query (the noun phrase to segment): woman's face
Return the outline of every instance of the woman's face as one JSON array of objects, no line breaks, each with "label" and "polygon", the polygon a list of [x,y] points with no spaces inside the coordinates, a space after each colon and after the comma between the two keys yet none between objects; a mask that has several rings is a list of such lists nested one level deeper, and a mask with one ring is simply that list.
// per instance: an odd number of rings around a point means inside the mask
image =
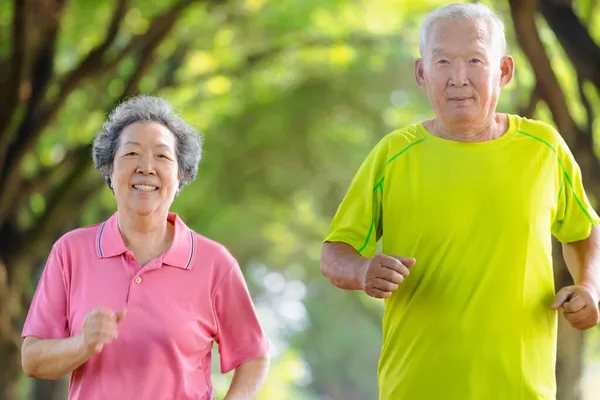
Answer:
[{"label": "woman's face", "polygon": [[154,122],[147,123],[135,123],[124,128],[120,136],[111,171],[112,186],[119,209],[125,209],[141,216],[146,216],[156,212],[167,213],[179,188],[178,163],[176,153],[176,139],[172,132],[162,124]]}]

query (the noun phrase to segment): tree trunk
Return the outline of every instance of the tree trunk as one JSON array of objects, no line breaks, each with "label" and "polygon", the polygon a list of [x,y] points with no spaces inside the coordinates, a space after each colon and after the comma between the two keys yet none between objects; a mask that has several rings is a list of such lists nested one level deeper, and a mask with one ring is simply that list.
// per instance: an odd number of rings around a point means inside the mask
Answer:
[{"label": "tree trunk", "polygon": [[21,374],[20,352],[17,344],[10,340],[2,340],[0,343],[0,359],[2,363],[2,368],[0,368],[0,400],[19,400],[18,395],[18,385]]},{"label": "tree trunk", "polygon": [[33,400],[63,400],[67,399],[68,395],[68,379],[52,380],[46,380],[36,379],[34,382],[34,389],[31,398]]},{"label": "tree trunk", "polygon": [[8,303],[9,292],[7,270],[5,263],[0,258],[0,365],[3,365],[0,369],[0,400],[17,400],[18,379],[21,374],[21,370],[19,345],[19,336],[15,330],[9,307],[4,306]]}]

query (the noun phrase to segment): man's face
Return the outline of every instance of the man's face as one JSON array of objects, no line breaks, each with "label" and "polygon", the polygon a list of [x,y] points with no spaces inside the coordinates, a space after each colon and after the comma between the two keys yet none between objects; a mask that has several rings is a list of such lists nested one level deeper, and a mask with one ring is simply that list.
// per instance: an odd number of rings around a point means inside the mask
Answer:
[{"label": "man's face", "polygon": [[507,84],[512,77],[514,63],[511,57],[501,57],[500,42],[494,40],[489,23],[473,19],[467,20],[449,20],[435,21],[429,31],[422,58],[415,61],[415,73],[418,85],[426,91],[436,116],[446,125],[455,127],[470,126],[474,128],[489,122],[495,111],[501,88]]}]

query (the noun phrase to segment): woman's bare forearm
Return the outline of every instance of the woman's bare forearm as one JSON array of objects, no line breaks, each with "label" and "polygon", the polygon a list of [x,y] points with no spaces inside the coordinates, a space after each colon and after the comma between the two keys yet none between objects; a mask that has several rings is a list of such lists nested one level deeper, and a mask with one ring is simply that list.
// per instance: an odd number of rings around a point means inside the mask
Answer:
[{"label": "woman's bare forearm", "polygon": [[242,363],[239,367],[236,368],[232,382],[224,400],[247,400],[254,399],[264,382],[268,371],[270,362],[268,356],[259,358]]},{"label": "woman's bare forearm", "polygon": [[89,359],[92,355],[86,350],[81,336],[76,336],[63,339],[42,339],[34,337],[28,337],[24,339],[22,350],[22,364],[24,372],[29,376],[41,379],[58,379],[70,373]]}]

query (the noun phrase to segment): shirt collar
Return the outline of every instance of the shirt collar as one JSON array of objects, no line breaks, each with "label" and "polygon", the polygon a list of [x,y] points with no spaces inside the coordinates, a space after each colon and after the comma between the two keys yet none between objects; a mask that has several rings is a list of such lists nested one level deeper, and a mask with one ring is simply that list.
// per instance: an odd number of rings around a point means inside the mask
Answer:
[{"label": "shirt collar", "polygon": [[[163,263],[169,265],[185,269],[191,269],[195,251],[195,236],[193,231],[186,226],[177,214],[169,212],[167,220],[174,224],[174,236],[172,244],[163,256]],[[120,255],[128,251],[123,241],[118,225],[118,216],[116,212],[106,221],[99,226],[96,243],[97,254],[99,258],[107,258]]]}]

